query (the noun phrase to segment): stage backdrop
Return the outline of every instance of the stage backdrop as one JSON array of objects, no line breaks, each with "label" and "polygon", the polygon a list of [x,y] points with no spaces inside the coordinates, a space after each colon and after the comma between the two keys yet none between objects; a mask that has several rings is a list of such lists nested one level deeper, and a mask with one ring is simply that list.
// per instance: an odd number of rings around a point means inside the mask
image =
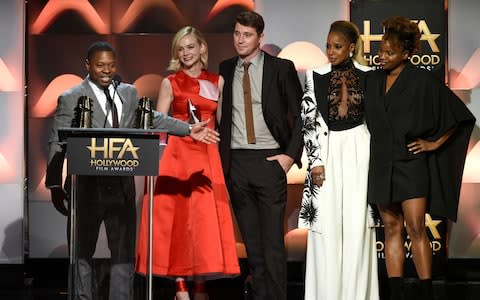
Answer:
[{"label": "stage backdrop", "polygon": [[383,33],[381,22],[388,17],[393,16],[405,16],[417,23],[421,33],[421,51],[411,57],[410,61],[414,65],[424,68],[433,72],[440,77],[445,78],[445,68],[447,57],[447,18],[446,5],[443,0],[422,0],[421,5],[415,0],[405,0],[401,1],[389,0],[353,0],[350,4],[351,15],[350,18],[359,28],[362,33],[364,44],[365,57],[370,65],[374,67],[379,67],[379,62],[377,53]]},{"label": "stage backdrop", "polygon": [[12,0],[5,0],[0,2],[0,196],[0,264],[19,264],[23,262],[24,251],[24,224],[27,220],[24,216],[24,190],[25,186],[24,143],[24,121],[25,101],[24,78],[24,1]]},{"label": "stage backdrop", "polygon": [[[30,177],[29,190],[31,221],[30,231],[31,247],[31,257],[63,257],[67,255],[66,238],[66,218],[57,213],[49,201],[50,195],[44,185],[47,154],[47,142],[58,95],[63,91],[81,82],[86,75],[84,64],[87,50],[90,44],[98,40],[105,40],[111,43],[117,51],[118,70],[124,82],[135,84],[139,96],[147,96],[156,102],[161,81],[168,73],[166,69],[170,58],[170,43],[176,31],[186,25],[193,25],[203,32],[211,46],[209,64],[215,72],[220,60],[234,54],[231,39],[232,20],[237,13],[246,9],[253,9],[253,1],[240,1],[225,3],[210,0],[196,1],[156,1],[106,0],[88,1],[84,0],[52,1],[30,1],[27,5],[28,27],[28,40],[29,124],[28,137],[29,145],[28,168]],[[97,250],[97,257],[109,256],[105,236],[102,232]],[[138,191],[143,193],[143,185],[139,182]]]},{"label": "stage backdrop", "polygon": [[[166,1],[136,0],[51,0],[27,1],[28,89],[28,188],[30,256],[35,258],[54,257],[66,257],[66,219],[53,209],[48,191],[44,187],[45,168],[47,153],[47,142],[52,114],[56,104],[57,96],[64,90],[81,81],[86,74],[83,65],[86,49],[91,42],[101,39],[109,41],[117,48],[121,75],[124,81],[135,84],[141,94],[156,100],[160,81],[166,74],[171,39],[175,31],[183,25],[189,24],[199,27],[205,34],[210,46],[210,69],[216,72],[220,61],[234,54],[231,37],[232,21],[237,12],[244,9],[254,9],[263,15],[266,21],[264,49],[272,54],[293,60],[303,82],[304,70],[326,63],[325,42],[330,22],[339,19],[349,19],[349,1],[313,0],[292,1],[288,0],[188,0]],[[479,55],[475,50],[480,47],[480,20],[476,14],[480,9],[480,3],[476,0],[450,0],[449,15],[453,41],[449,47],[449,56],[456,61],[449,74],[456,74],[457,82],[467,85],[456,84],[472,102],[469,106],[480,120],[480,94],[477,88],[480,74]],[[456,252],[463,256],[468,246],[469,252],[480,258],[480,249],[469,247],[480,232],[478,202],[480,193],[476,186],[480,181],[476,166],[480,165],[480,145],[468,159],[466,169],[471,175],[469,181],[474,188],[467,196],[472,200],[459,217],[460,226],[452,233],[451,240],[456,236],[463,242]],[[286,242],[290,259],[303,259],[305,247],[304,234],[296,228],[304,170],[294,168],[289,174],[289,200],[287,207],[285,224]],[[2,40],[0,44],[5,46],[12,33],[12,24],[23,18],[6,13],[1,22],[7,22],[0,30]],[[23,161],[21,147],[12,149],[9,159],[20,166]],[[15,114],[9,113],[9,126],[17,125],[23,114],[23,108],[16,108]],[[4,127],[1,132],[19,138],[23,132]],[[0,4],[4,13],[4,6],[11,7],[25,3],[20,0],[11,0]],[[15,204],[22,203],[21,193],[15,193],[11,198]],[[10,204],[6,204],[9,218],[18,209]],[[22,103],[23,95],[20,91],[15,98],[15,103]],[[15,41],[22,42],[22,32],[18,32]],[[381,29],[372,27],[371,32],[379,34]],[[432,29],[428,20],[427,24],[432,34],[439,33]],[[22,53],[22,46],[10,53]],[[20,167],[17,175],[23,180]],[[0,52],[0,57],[4,58],[6,52]],[[1,154],[6,153],[6,149],[0,148]],[[462,190],[462,203],[464,203],[464,190]],[[469,232],[468,236],[464,234],[466,227]],[[480,138],[477,130],[476,141]],[[9,69],[16,69],[9,64]]]},{"label": "stage backdrop", "polygon": [[[29,150],[28,154],[30,225],[29,232],[30,242],[30,257],[63,257],[67,256],[66,237],[66,218],[57,213],[50,202],[50,196],[44,186],[48,136],[57,97],[64,90],[80,82],[85,75],[84,62],[87,47],[95,40],[107,40],[117,49],[120,73],[124,81],[135,84],[141,96],[147,96],[156,101],[161,80],[168,74],[166,70],[170,56],[170,43],[175,32],[184,25],[194,25],[204,33],[209,44],[209,63],[211,71],[217,71],[219,62],[235,54],[232,44],[232,29],[235,15],[242,10],[255,9],[265,17],[266,24],[264,49],[271,54],[289,58],[294,61],[301,77],[305,69],[325,63],[325,56],[322,51],[325,35],[331,20],[348,18],[348,1],[301,1],[295,2],[284,0],[253,1],[249,0],[150,1],[144,0],[89,0],[52,1],[31,1],[27,3],[28,29],[28,80],[29,84],[28,115],[29,124],[28,133]],[[304,233],[295,232],[304,170],[294,169],[289,177],[289,201],[286,214],[285,230],[291,255],[302,260],[305,248]],[[105,246],[105,236],[101,235],[97,254],[100,258],[109,254]],[[240,256],[244,255],[240,237],[237,232]],[[324,12],[330,18],[318,18],[318,11]],[[292,22],[288,24],[284,21],[291,16],[295,12]],[[140,182],[138,191],[144,191]]]},{"label": "stage backdrop", "polygon": [[466,102],[477,119],[477,124],[472,135],[470,148],[465,165],[457,223],[453,223],[449,232],[448,251],[449,258],[480,258],[480,142],[480,131],[479,126],[480,120],[480,20],[477,15],[480,10],[480,2],[476,0],[450,0],[448,5],[449,17],[449,60],[448,66],[450,87]]}]

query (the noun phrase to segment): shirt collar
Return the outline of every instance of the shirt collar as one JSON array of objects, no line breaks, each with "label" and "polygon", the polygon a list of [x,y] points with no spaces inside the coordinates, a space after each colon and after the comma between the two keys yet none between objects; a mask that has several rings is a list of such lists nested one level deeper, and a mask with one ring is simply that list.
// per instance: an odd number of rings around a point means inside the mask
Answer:
[{"label": "shirt collar", "polygon": [[[100,87],[94,82],[91,79],[89,75],[88,74],[87,78],[90,85],[95,92],[103,93],[104,91],[104,89]],[[113,89],[113,85],[111,83],[108,87],[109,92],[112,93]]]},{"label": "shirt collar", "polygon": [[[250,62],[254,67],[258,67],[262,62],[264,57],[264,55],[263,51],[259,51],[259,53],[254,57],[250,60]],[[245,60],[239,57],[237,62],[237,66],[239,67],[243,67]]]}]

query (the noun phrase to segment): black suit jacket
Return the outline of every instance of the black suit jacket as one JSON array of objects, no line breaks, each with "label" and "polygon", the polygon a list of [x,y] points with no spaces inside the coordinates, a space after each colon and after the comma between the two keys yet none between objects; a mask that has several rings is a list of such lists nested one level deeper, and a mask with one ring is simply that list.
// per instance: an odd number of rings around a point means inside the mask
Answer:
[{"label": "black suit jacket", "polygon": [[[283,153],[287,154],[294,159],[296,164],[301,168],[301,155],[303,148],[303,141],[301,133],[300,103],[303,93],[294,64],[289,60],[274,57],[264,52],[264,60],[262,84],[262,110],[264,119],[271,133],[280,146]],[[238,57],[234,57],[222,62],[219,69],[224,81],[222,104],[222,115],[219,129],[221,140],[219,144],[221,158],[225,175],[228,175],[230,169],[231,147],[233,80]]]}]

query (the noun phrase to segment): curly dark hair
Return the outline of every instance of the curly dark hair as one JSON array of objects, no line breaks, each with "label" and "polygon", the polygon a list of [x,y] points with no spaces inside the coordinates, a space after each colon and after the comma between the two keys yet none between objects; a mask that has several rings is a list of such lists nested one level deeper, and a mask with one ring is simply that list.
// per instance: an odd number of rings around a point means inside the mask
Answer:
[{"label": "curly dark hair", "polygon": [[383,40],[387,40],[400,47],[409,53],[409,56],[415,53],[420,50],[420,39],[421,35],[417,24],[413,22],[409,19],[405,17],[399,16],[393,16],[395,17],[390,17],[381,22],[384,30]]}]

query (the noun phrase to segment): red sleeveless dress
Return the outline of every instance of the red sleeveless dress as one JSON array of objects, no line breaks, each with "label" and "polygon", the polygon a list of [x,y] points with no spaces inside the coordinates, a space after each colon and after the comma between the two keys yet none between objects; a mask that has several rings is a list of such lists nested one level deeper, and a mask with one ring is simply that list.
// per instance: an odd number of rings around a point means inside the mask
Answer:
[{"label": "red sleeveless dress", "polygon": [[[182,277],[202,276],[209,277],[219,277],[240,274],[230,206],[217,144],[209,145],[195,141],[190,137],[169,136],[167,145],[162,156],[155,188],[153,218],[152,274],[157,276]],[[171,106],[173,117],[185,121],[189,119],[188,100],[196,107],[197,115],[202,120],[210,119],[209,127],[214,128],[218,95],[218,75],[203,70],[198,78],[193,78],[181,71],[169,76],[174,98]],[[137,244],[136,272],[147,274],[147,256],[148,210],[149,204],[148,196],[144,196],[144,200]]]}]

